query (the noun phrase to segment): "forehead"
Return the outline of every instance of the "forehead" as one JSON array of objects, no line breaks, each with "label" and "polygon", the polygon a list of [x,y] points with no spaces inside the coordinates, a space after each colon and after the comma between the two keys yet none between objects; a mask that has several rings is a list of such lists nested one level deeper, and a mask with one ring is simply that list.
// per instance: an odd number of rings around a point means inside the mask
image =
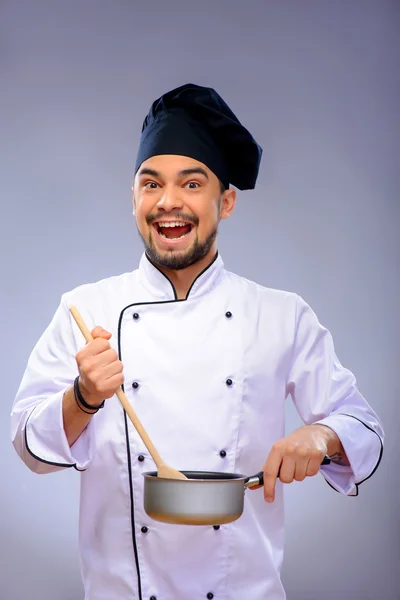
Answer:
[{"label": "forehead", "polygon": [[183,170],[199,167],[205,170],[210,178],[213,175],[209,168],[203,163],[193,158],[179,155],[156,155],[144,161],[140,166],[138,173],[139,175],[143,168],[151,169],[157,171],[166,176],[172,176],[177,174]]}]

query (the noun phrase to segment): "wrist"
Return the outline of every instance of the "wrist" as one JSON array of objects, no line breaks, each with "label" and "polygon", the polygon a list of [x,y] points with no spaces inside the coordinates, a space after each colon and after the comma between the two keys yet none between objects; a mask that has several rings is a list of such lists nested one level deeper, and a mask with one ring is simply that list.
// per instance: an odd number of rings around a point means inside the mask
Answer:
[{"label": "wrist", "polygon": [[335,431],[328,426],[323,424],[317,423],[309,426],[318,431],[318,435],[321,435],[326,446],[326,455],[330,456],[339,451],[343,449],[340,440]]},{"label": "wrist", "polygon": [[345,466],[349,466],[350,464],[343,446],[339,437],[334,430],[327,425],[318,423],[310,426],[319,428],[320,432],[324,437],[327,449],[326,454],[330,458],[332,462]]},{"label": "wrist", "polygon": [[95,414],[99,410],[104,407],[105,401],[97,398],[98,397],[94,398],[89,395],[85,398],[82,393],[79,376],[76,376],[74,383],[74,391],[76,403],[79,408],[84,412],[91,414]]},{"label": "wrist", "polygon": [[95,410],[102,403],[104,399],[90,393],[87,389],[82,383],[80,377],[77,377],[77,383],[78,389],[76,390],[79,395],[78,400],[81,396],[87,404],[92,406]]}]

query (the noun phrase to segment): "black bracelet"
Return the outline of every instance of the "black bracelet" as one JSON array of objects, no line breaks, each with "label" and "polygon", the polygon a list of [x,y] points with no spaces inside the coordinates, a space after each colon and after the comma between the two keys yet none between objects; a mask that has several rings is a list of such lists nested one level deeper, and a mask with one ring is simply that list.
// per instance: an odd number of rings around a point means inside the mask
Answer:
[{"label": "black bracelet", "polygon": [[[103,400],[101,404],[97,406],[89,405],[84,399],[80,391],[79,386],[79,376],[77,376],[74,381],[74,388],[75,398],[78,405],[82,410],[88,414],[93,414],[105,406],[105,400]],[[93,412],[88,412],[82,409],[82,406]]]},{"label": "black bracelet", "polygon": [[94,415],[97,411],[97,409],[93,409],[90,411],[85,410],[80,403],[76,393],[77,391],[77,386],[75,380],[74,383],[74,395],[75,401],[79,409],[83,412],[90,415]]},{"label": "black bracelet", "polygon": [[88,411],[83,408],[80,404],[75,394],[75,400],[77,405],[80,410],[81,411],[87,414],[92,415],[96,414],[98,411],[96,410]]}]

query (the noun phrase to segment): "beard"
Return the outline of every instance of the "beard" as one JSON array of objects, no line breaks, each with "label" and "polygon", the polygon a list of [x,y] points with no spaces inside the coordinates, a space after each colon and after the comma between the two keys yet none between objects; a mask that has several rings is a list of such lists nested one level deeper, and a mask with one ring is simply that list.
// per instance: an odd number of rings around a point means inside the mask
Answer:
[{"label": "beard", "polygon": [[151,231],[150,231],[147,239],[138,231],[144,245],[146,253],[151,262],[157,266],[174,270],[181,270],[187,268],[206,257],[210,251],[218,233],[218,223],[208,235],[203,242],[200,241],[197,234],[193,244],[186,251],[170,251],[160,254],[156,248],[153,241]]}]

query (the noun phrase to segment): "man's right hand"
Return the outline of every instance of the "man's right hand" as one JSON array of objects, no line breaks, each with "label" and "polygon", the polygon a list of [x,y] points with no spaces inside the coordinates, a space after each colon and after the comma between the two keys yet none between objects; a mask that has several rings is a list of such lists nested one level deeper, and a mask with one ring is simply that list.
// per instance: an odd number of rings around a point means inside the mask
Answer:
[{"label": "man's right hand", "polygon": [[112,397],[124,381],[123,370],[123,364],[119,359],[116,351],[112,349],[108,341],[112,334],[101,327],[97,326],[92,330],[91,334],[94,339],[86,344],[84,348],[77,353],[76,357],[79,373],[79,387],[83,397],[87,403],[96,406],[100,404],[105,399]]}]

